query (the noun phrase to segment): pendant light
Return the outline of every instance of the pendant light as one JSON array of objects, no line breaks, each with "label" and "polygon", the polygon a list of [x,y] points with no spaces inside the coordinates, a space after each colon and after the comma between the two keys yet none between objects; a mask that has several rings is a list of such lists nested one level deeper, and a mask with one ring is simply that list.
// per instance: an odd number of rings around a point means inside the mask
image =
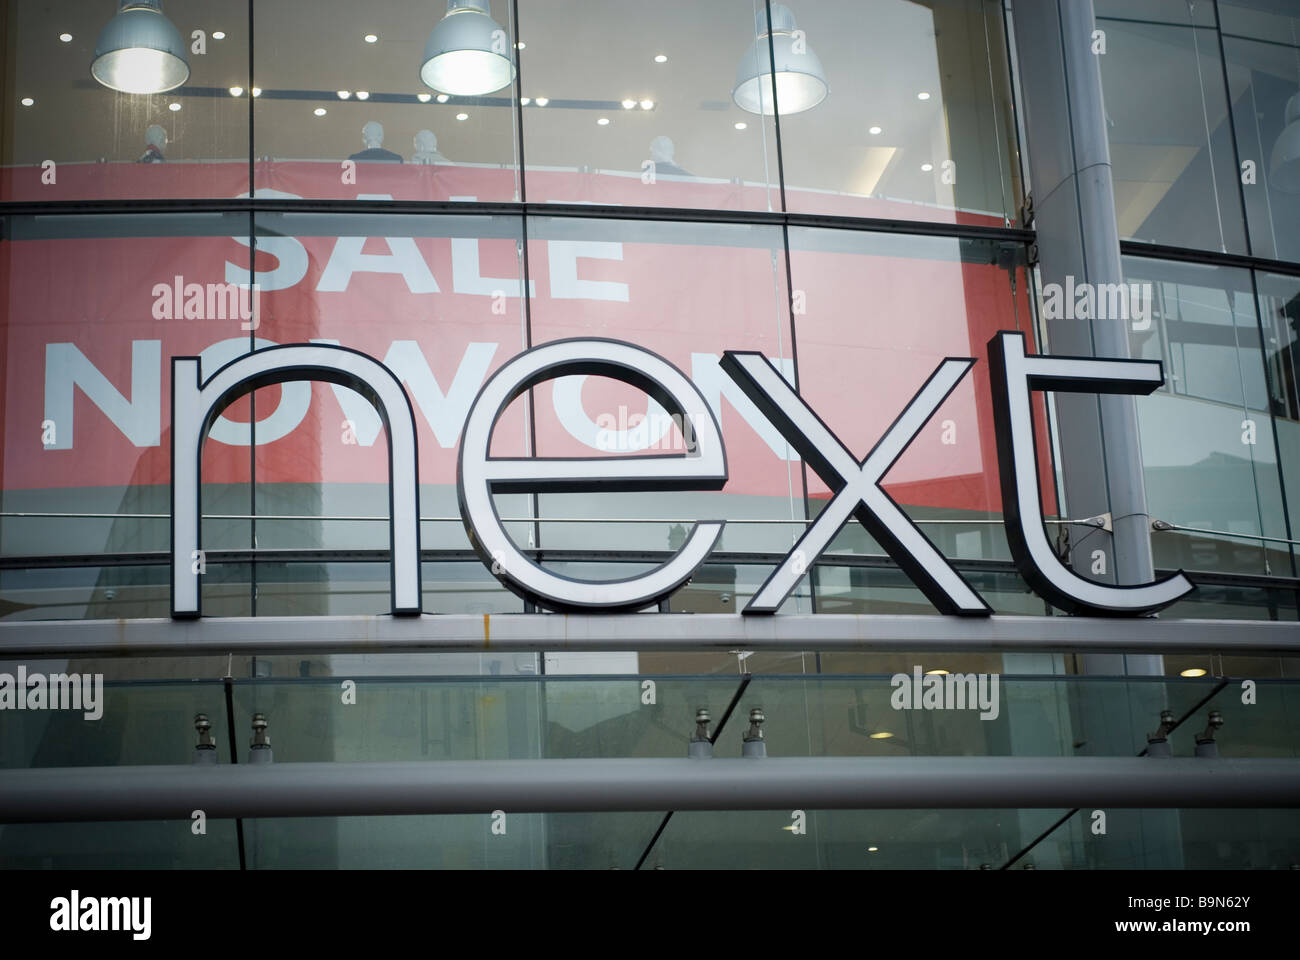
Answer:
[{"label": "pendant light", "polygon": [[161,0],[120,0],[118,11],[100,33],[95,47],[91,73],[95,80],[112,90],[134,94],[153,94],[171,90],[183,84],[191,74],[184,42],[177,29],[162,12]]},{"label": "pendant light", "polygon": [[427,86],[441,93],[458,96],[478,96],[492,93],[510,84],[515,77],[515,69],[509,53],[509,43],[504,30],[490,17],[487,0],[448,0],[446,16],[433,28],[426,45],[420,71],[421,80]]},{"label": "pendant light", "polygon": [[742,57],[737,72],[733,99],[738,106],[750,113],[769,115],[774,113],[772,81],[774,71],[776,86],[776,106],[782,115],[799,113],[816,106],[827,96],[828,87],[820,60],[807,44],[806,37],[796,30],[795,20],[789,8],[780,4],[771,4],[771,30],[768,30],[767,10],[759,10],[755,24],[756,38]]}]

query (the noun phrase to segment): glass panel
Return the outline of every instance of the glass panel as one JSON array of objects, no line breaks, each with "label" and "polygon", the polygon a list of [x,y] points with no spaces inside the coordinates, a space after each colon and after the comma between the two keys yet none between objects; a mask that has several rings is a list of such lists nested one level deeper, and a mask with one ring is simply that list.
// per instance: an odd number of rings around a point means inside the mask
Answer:
[{"label": "glass panel", "polygon": [[[486,12],[467,4],[453,16],[446,16],[450,3],[409,0],[381,4],[325,3],[305,17],[301,2],[264,0],[256,5],[255,181],[259,196],[345,199],[504,201],[519,200],[516,164],[516,110],[514,88],[512,4],[504,0],[483,1]],[[426,69],[426,57],[435,49],[440,53]]]},{"label": "glass panel", "polygon": [[[540,343],[572,337],[608,337],[636,344],[666,358],[694,381],[722,428],[730,479],[720,493],[701,491],[540,495],[541,547],[550,549],[675,551],[693,521],[734,518],[724,530],[717,549],[786,551],[804,518],[802,475],[796,454],[718,365],[724,350],[760,350],[793,374],[793,356],[781,232],[776,227],[530,218],[530,272],[538,279],[531,303],[532,342]],[[547,382],[535,389],[538,455],[596,457],[686,451],[679,427],[641,391],[606,378],[571,377]]]},{"label": "glass panel", "polygon": [[1300,515],[1300,359],[1297,355],[1300,350],[1300,278],[1258,272],[1255,276],[1259,301],[1259,311],[1263,332],[1263,345],[1269,394],[1268,401],[1272,414],[1285,492],[1285,507],[1293,540]]},{"label": "glass panel", "polygon": [[[231,97],[230,88],[248,84],[248,2],[223,3],[216,12],[200,0],[166,0],[160,12],[144,9],[115,13],[118,3],[77,0],[54,5],[10,3],[3,51],[9,77],[0,117],[5,135],[0,136],[0,200],[53,201],[102,199],[223,198],[248,193],[249,120],[247,98]],[[151,40],[147,49],[128,45],[131,33]]]},{"label": "glass panel", "polygon": [[[380,360],[404,382],[415,416],[420,462],[423,549],[469,548],[456,499],[456,460],[461,429],[473,400],[489,375],[524,348],[527,338],[520,288],[520,224],[517,218],[266,214],[258,216],[259,281],[263,284],[261,336],[278,343],[327,342],[359,350]],[[379,416],[368,402],[348,388],[322,383],[285,384],[257,392],[257,537],[261,549],[389,549],[388,441]],[[529,434],[527,415],[519,408],[500,418],[495,454],[523,455]],[[526,537],[532,505],[525,494],[499,496],[501,516],[520,519],[508,527]],[[313,602],[328,605],[328,596],[321,592]]]},{"label": "glass panel", "polygon": [[1296,18],[1290,18],[1290,29],[1280,27],[1265,40],[1249,40],[1226,36],[1223,40],[1228,76],[1234,99],[1233,110],[1234,127],[1243,171],[1243,188],[1250,231],[1251,251],[1257,256],[1300,261],[1300,98],[1300,44],[1294,41]]},{"label": "glass panel", "polygon": [[[705,5],[687,0],[663,0],[654,4],[615,0],[595,4],[567,1],[520,4],[521,65],[527,196],[530,201],[615,203],[627,205],[765,210],[781,209],[770,73],[765,70],[767,41],[756,38],[755,22],[766,25],[764,0],[716,0]],[[799,73],[791,78],[797,87],[820,87],[816,75]]]},{"label": "glass panel", "polygon": [[[856,456],[864,458],[945,358],[975,358],[974,365],[886,474],[883,486],[947,557],[959,560],[1010,559],[1003,532],[987,360],[987,343],[1000,330],[1023,330],[1033,339],[1022,247],[1010,244],[793,227],[789,232],[801,395]],[[849,523],[836,538],[831,549],[835,553],[884,554],[860,524]],[[1055,510],[1054,482],[1047,455],[1051,448],[1044,431],[1038,445],[1043,454],[1040,482],[1049,514]],[[825,482],[809,470],[809,485],[814,514],[829,500],[830,492]],[[1046,423],[1039,395],[1040,432]]]},{"label": "glass panel", "polygon": [[1003,226],[1018,217],[1021,189],[1013,160],[1016,137],[1000,5],[979,0],[924,4],[895,0],[865,4],[847,0],[793,5],[807,48],[813,50],[830,86],[830,95],[814,109],[780,115],[786,200],[789,210],[854,216],[967,223]]},{"label": "glass panel", "polygon": [[[252,300],[247,286],[248,217],[231,214],[162,214],[139,216],[14,217],[8,220],[8,237],[0,243],[0,287],[3,291],[4,445],[0,548],[9,556],[163,552],[169,546],[171,357],[198,355],[205,375],[249,349]],[[216,423],[202,456],[203,545],[206,550],[251,547],[247,401],[237,401]]]},{"label": "glass panel", "polygon": [[1293,575],[1287,544],[1259,538],[1288,538],[1256,305],[1248,272],[1231,268],[1169,263],[1139,258],[1124,259],[1126,281],[1137,284],[1154,305],[1150,324],[1133,323],[1130,333],[1132,356],[1164,362],[1165,386],[1137,402],[1142,441],[1148,508],[1153,519],[1189,529],[1153,533],[1155,561],[1158,567],[1229,572]]},{"label": "glass panel", "polygon": [[[1106,33],[1106,54],[1099,59],[1105,95],[1119,232],[1122,238],[1227,252],[1247,252],[1229,104],[1215,30],[1193,25],[1188,10],[1195,6],[1201,25],[1211,4],[1163,3],[1159,7],[1167,22],[1108,18],[1098,12],[1097,26]],[[1118,5],[1117,17],[1131,17],[1128,4]]]}]

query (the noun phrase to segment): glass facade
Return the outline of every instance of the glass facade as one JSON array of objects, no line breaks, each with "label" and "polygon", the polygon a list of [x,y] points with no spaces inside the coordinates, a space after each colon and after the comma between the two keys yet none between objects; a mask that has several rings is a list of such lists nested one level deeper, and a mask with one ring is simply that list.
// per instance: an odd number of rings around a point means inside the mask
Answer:
[{"label": "glass facade", "polygon": [[[125,93],[95,79],[114,3],[80,0],[58,5],[1,2],[7,75],[0,112],[0,364],[0,625],[147,621],[170,616],[172,357],[200,356],[203,373],[275,344],[334,344],[376,357],[403,383],[417,426],[423,612],[501,618],[539,612],[478,559],[457,498],[463,424],[483,384],[521,351],[571,338],[617,339],[663,356],[695,383],[727,442],[728,482],[716,491],[498,492],[493,502],[516,548],[551,572],[592,581],[632,577],[665,560],[701,518],[727,521],[713,554],[649,616],[738,614],[840,488],[819,475],[722,365],[725,350],[763,353],[857,460],[864,458],[946,357],[975,362],[883,477],[883,489],[1001,618],[1066,617],[1028,585],[1008,543],[987,345],[1000,330],[1024,334],[1029,353],[1050,352],[1029,170],[1035,120],[1019,107],[1016,18],[997,0],[576,2],[414,3],[164,0],[161,13],[178,31],[186,79],[171,88]],[[278,652],[21,660],[26,669],[104,675],[103,720],[54,713],[0,714],[0,770],[190,763],[195,713],[212,717],[223,764],[258,713],[269,719],[278,763],[685,757],[697,708],[714,717],[716,756],[739,757],[749,709],[768,714],[770,756],[1139,756],[1166,709],[1175,715],[1174,754],[1190,755],[1209,709],[1224,714],[1223,757],[1294,758],[1299,661],[1278,646],[1171,649],[1138,671],[1054,639],[1047,622],[1039,649],[909,647],[868,627],[856,649],[808,639],[750,651],[715,643],[491,646],[472,652]],[[1162,612],[1162,620],[1296,621],[1300,588],[1300,225],[1300,15],[1275,2],[1094,2],[1122,277],[1147,299],[1126,330],[1131,357],[1163,363],[1164,384],[1135,403],[1155,572],[1186,571],[1198,591]],[[247,819],[198,852],[153,823],[0,824],[0,866],[371,867],[1286,867],[1300,861],[1300,836],[1286,810],[1137,810],[1101,855],[1079,809],[997,810],[808,810],[808,842],[788,853],[788,811],[527,813],[499,844],[488,814]],[[260,386],[220,412],[201,451],[204,618],[311,618],[386,618],[391,608],[388,428],[365,397],[345,385],[303,381]],[[491,436],[493,457],[590,458],[684,452],[688,438],[645,391],[594,373],[537,382],[503,411]],[[807,567],[775,617],[844,615],[933,617],[936,607],[864,523],[849,522]],[[897,712],[889,678],[914,668],[1003,677],[1001,715]],[[1035,467],[1051,540],[1084,519],[1066,509],[1062,429],[1050,393],[1033,394]],[[474,19],[483,43],[434,58],[439,36]],[[1259,706],[1240,705],[1227,678],[1259,681]],[[1077,575],[1111,583],[1105,564]],[[146,69],[130,83],[170,83]],[[340,714],[340,682],[357,685]]]}]

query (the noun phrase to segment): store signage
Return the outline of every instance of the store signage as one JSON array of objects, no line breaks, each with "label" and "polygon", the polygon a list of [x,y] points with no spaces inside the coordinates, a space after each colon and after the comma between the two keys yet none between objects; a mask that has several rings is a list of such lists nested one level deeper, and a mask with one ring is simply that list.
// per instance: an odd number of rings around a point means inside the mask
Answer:
[{"label": "store signage", "polygon": [[[461,517],[477,554],[506,587],[541,606],[562,611],[628,611],[653,605],[686,582],[714,548],[725,526],[722,520],[698,521],[672,556],[653,570],[620,580],[582,580],[560,575],[534,562],[510,539],[494,506],[495,493],[721,490],[728,478],[726,450],[716,418],[697,386],[669,361],[639,346],[616,340],[584,338],[555,341],[527,350],[504,365],[485,383],[468,411],[459,451],[457,486]],[[172,364],[172,616],[199,617],[203,561],[199,504],[201,452],[208,433],[226,406],[256,389],[296,381],[323,381],[352,389],[368,401],[383,421],[389,442],[390,535],[392,612],[397,616],[421,613],[418,451],[413,408],[399,378],[379,361],[361,352],[328,343],[273,346],[242,355],[202,381],[199,357],[174,357]],[[745,614],[774,613],[848,520],[856,518],[943,614],[987,616],[991,609],[881,487],[881,479],[975,363],[971,358],[945,358],[862,460],[849,450],[761,353],[727,351],[720,365],[833,492],[832,498],[744,609]],[[1002,331],[988,344],[1004,514],[1012,554],[1027,582],[1047,600],[1076,614],[1141,616],[1167,606],[1194,589],[1181,572],[1145,586],[1111,586],[1082,579],[1061,562],[1044,533],[1031,402],[1031,390],[1147,394],[1164,382],[1160,362],[1025,356],[1023,334]],[[684,452],[588,458],[503,458],[490,455],[494,427],[511,402],[545,381],[572,375],[600,375],[637,387],[668,412],[683,431]]]}]

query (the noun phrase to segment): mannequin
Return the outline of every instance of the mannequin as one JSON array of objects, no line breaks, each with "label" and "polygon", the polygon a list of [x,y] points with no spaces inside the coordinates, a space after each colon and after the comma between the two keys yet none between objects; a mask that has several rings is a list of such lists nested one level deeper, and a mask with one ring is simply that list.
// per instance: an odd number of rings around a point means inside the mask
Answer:
[{"label": "mannequin", "polygon": [[156,124],[148,126],[145,136],[147,147],[145,153],[136,161],[142,163],[158,163],[165,162],[165,151],[168,141],[164,128]]},{"label": "mannequin", "polygon": [[382,147],[384,132],[382,125],[375,121],[369,121],[362,127],[362,135],[363,143],[366,149],[352,155],[348,159],[356,161],[403,163],[401,156]]},{"label": "mannequin", "polygon": [[669,137],[660,135],[654,138],[650,144],[650,154],[657,173],[673,175],[692,176],[689,172],[674,163],[674,143]]},{"label": "mannequin", "polygon": [[414,139],[414,148],[413,163],[426,165],[436,163],[447,162],[447,158],[438,151],[436,135],[428,129],[417,132]]}]

